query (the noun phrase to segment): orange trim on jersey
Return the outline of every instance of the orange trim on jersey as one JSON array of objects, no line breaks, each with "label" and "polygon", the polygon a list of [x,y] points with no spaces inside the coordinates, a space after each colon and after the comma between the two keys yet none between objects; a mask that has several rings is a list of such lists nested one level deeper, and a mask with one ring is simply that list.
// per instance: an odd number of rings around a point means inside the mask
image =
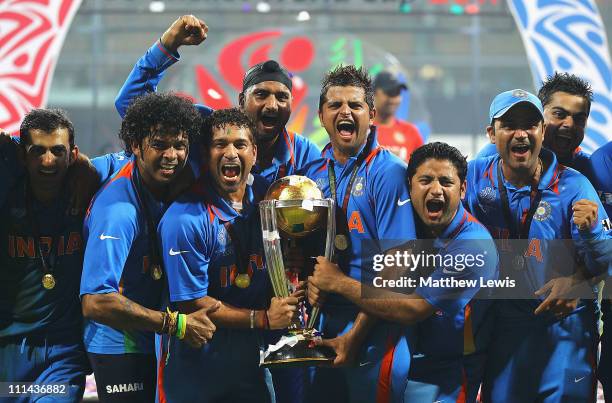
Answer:
[{"label": "orange trim on jersey", "polygon": [[163,45],[162,45],[160,40],[157,41],[157,46],[162,53],[169,58],[173,60],[176,60],[176,57],[175,57],[168,52]]},{"label": "orange trim on jersey", "polygon": [[293,146],[295,142],[295,134],[286,130],[285,129],[285,134],[284,138],[290,153],[290,164],[295,167],[295,158],[294,153]]},{"label": "orange trim on jersey", "polygon": [[456,403],[466,403],[467,401],[467,377],[464,369],[462,369],[462,385],[456,400]]},{"label": "orange trim on jersey", "polygon": [[560,173],[561,171],[566,169],[567,168],[560,164],[559,163],[556,167],[551,180],[547,186],[547,188],[552,186],[552,189],[554,193],[559,194],[558,184],[559,182]]},{"label": "orange trim on jersey", "polygon": [[472,314],[472,310],[471,303],[469,303],[465,306],[464,315],[464,327],[463,336],[464,340],[463,347],[463,355],[474,353],[476,350],[473,334]]},{"label": "orange trim on jersey", "polygon": [[[126,178],[130,179],[132,176],[132,172],[134,165],[134,161],[129,161],[105,184],[104,188],[108,187],[111,183],[121,178]],[[95,197],[90,202],[85,214],[85,218],[89,216],[91,209],[94,203]]]},{"label": "orange trim on jersey", "polygon": [[383,149],[380,146],[371,151],[364,161],[366,165],[367,168],[368,166],[376,155]]},{"label": "orange trim on jersey", "polygon": [[157,376],[158,398],[158,403],[167,403],[165,392],[163,385],[164,374],[165,364],[168,352],[164,350],[164,345],[167,344],[163,342],[163,337],[162,335],[160,345],[160,354],[159,352],[160,360],[158,366]]},{"label": "orange trim on jersey", "polygon": [[376,399],[376,403],[390,403],[392,400],[392,391],[391,391],[393,359],[397,340],[397,336],[393,334],[388,334],[387,341],[386,350],[382,360],[378,379]]},{"label": "orange trim on jersey", "polygon": [[316,172],[316,173],[321,172],[327,169],[329,160],[325,160],[325,162]]},{"label": "orange trim on jersey", "polygon": [[212,224],[214,222],[214,218],[215,216],[213,211],[212,210],[211,205],[207,205],[208,215],[209,213],[209,219]]},{"label": "orange trim on jersey", "polygon": [[490,181],[492,185],[494,185],[493,176],[493,165],[495,165],[496,164],[492,163],[488,170],[485,171],[483,175],[484,178],[489,178]]}]

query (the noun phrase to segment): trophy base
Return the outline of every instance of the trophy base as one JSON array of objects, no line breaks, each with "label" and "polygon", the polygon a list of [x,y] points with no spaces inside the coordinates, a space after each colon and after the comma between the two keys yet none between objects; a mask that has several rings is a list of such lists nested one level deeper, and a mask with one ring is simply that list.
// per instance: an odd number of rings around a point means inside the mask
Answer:
[{"label": "trophy base", "polygon": [[294,343],[287,343],[275,350],[269,349],[259,366],[270,368],[305,367],[312,366],[323,366],[332,364],[336,356],[335,352],[331,348],[318,346],[313,346],[313,338],[306,331],[297,333],[295,337],[299,340]]}]

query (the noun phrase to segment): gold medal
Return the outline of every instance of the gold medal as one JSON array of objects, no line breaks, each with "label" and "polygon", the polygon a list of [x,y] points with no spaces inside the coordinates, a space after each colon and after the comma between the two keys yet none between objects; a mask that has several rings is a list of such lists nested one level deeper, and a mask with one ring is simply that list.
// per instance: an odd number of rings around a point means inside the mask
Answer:
[{"label": "gold medal", "polygon": [[54,288],[56,284],[55,277],[51,274],[48,273],[42,276],[42,284],[45,289],[50,290]]},{"label": "gold medal", "polygon": [[156,281],[161,279],[163,273],[161,268],[160,265],[156,264],[153,264],[151,268],[151,275],[154,280],[156,280]]},{"label": "gold medal", "polygon": [[237,275],[234,282],[237,287],[243,289],[249,287],[250,283],[250,276],[246,273],[242,273]]},{"label": "gold medal", "polygon": [[335,236],[334,242],[334,246],[339,250],[343,251],[347,249],[348,247],[348,240],[345,234],[339,234]]}]

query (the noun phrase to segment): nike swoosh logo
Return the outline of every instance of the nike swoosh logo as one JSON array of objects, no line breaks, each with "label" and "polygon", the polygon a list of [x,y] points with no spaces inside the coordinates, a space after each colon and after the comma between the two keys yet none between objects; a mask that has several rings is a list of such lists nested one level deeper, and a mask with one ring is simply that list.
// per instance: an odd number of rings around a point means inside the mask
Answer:
[{"label": "nike swoosh logo", "polygon": [[367,361],[369,362],[360,362],[359,365],[361,367],[368,365],[369,365],[373,362]]},{"label": "nike swoosh logo", "polygon": [[100,240],[105,240],[110,239],[119,240],[119,238],[117,237],[101,234],[99,237]]},{"label": "nike swoosh logo", "polygon": [[584,376],[580,378],[576,378],[575,377],[574,382],[577,383],[583,380],[584,378],[585,380],[585,376]]},{"label": "nike swoosh logo", "polygon": [[180,251],[175,251],[171,248],[169,251],[169,255],[171,256],[175,256],[183,253],[187,253],[189,252],[188,250],[184,251],[178,250]]},{"label": "nike swoosh logo", "polygon": [[403,200],[398,199],[397,204],[397,205],[401,207],[402,206],[408,203],[409,201],[410,203],[410,198],[407,199],[402,201]]},{"label": "nike swoosh logo", "polygon": [[452,271],[445,268],[441,271],[445,274],[458,274],[458,272],[456,271]]}]

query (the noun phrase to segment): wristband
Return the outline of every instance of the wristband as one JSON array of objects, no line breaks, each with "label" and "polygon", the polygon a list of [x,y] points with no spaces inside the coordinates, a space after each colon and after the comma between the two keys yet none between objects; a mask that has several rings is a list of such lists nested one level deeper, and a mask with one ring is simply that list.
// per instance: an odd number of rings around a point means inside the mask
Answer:
[{"label": "wristband", "polygon": [[177,326],[176,335],[178,339],[182,339],[185,337],[186,329],[186,315],[184,314],[179,314],[178,317],[178,321]]},{"label": "wristband", "polygon": [[251,310],[250,313],[250,329],[254,329],[255,327],[255,315],[256,311],[255,310]]}]

